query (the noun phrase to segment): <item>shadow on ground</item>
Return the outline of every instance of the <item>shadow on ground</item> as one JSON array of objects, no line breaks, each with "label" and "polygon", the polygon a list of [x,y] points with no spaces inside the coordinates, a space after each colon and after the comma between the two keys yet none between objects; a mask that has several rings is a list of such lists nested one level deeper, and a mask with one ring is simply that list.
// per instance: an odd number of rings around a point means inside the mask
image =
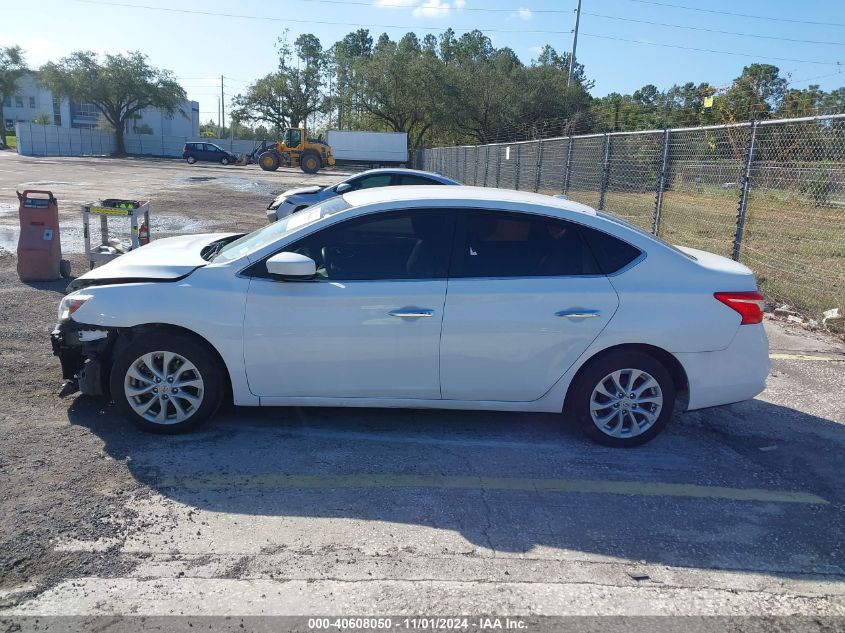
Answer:
[{"label": "shadow on ground", "polygon": [[[845,581],[842,529],[845,488],[841,480],[845,427],[835,422],[757,400],[738,405],[678,416],[659,439],[633,450],[609,449],[592,444],[554,415],[475,412],[351,409],[232,409],[201,431],[181,436],[152,436],[135,430],[102,401],[78,397],[69,408],[70,422],[89,428],[103,440],[107,452],[116,460],[124,460],[137,481],[170,500],[214,512],[256,516],[340,518],[410,524],[455,531],[477,548],[526,553],[538,546],[671,566],[754,571],[787,576],[820,574]],[[507,481],[635,482],[627,492],[541,491],[507,485]],[[828,503],[789,502],[767,499],[737,500],[723,497],[722,488],[811,493]],[[496,480],[495,486],[451,487],[436,484],[448,476],[479,476]],[[645,493],[661,482],[698,487],[670,495]],[[392,485],[395,475],[428,477],[432,485]],[[286,476],[310,476],[308,485],[299,487]],[[358,483],[342,483],[348,476]]]}]

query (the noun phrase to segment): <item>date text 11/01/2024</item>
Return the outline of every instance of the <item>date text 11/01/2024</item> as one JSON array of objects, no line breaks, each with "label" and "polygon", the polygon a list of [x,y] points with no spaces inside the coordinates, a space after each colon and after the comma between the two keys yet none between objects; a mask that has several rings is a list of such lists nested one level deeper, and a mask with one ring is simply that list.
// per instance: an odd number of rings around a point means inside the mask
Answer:
[{"label": "date text 11/01/2024", "polygon": [[342,618],[309,618],[307,625],[309,629],[320,630],[348,630],[352,629],[377,630],[403,629],[410,630],[524,630],[528,627],[524,620],[505,617],[478,617],[474,618],[462,617],[408,617],[397,619],[386,617],[360,617]]}]

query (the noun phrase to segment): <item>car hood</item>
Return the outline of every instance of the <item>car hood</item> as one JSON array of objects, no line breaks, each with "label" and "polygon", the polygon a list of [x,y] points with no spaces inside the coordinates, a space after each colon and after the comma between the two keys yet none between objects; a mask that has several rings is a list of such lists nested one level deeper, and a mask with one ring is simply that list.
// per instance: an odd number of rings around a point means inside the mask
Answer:
[{"label": "car hood", "polygon": [[285,191],[280,195],[289,196],[305,194],[313,194],[321,192],[323,188],[322,186],[312,185],[314,186],[310,186],[290,189]]},{"label": "car hood", "polygon": [[95,285],[144,281],[173,281],[184,277],[208,262],[202,258],[201,253],[204,247],[218,240],[237,235],[237,233],[208,233],[210,234],[190,235],[158,239],[140,248],[133,250],[89,271],[72,281],[68,286],[68,292]]}]

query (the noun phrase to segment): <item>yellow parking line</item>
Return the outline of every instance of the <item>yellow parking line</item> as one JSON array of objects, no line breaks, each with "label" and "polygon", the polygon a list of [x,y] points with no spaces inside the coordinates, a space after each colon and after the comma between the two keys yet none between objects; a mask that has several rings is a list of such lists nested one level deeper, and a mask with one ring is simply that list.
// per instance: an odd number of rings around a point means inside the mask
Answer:
[{"label": "yellow parking line", "polygon": [[771,360],[793,360],[810,361],[833,362],[845,362],[845,357],[833,357],[801,354],[779,353],[772,353],[769,355]]},{"label": "yellow parking line", "polygon": [[235,489],[239,488],[266,489],[305,489],[390,488],[413,487],[451,489],[611,494],[643,496],[659,496],[783,503],[828,504],[826,500],[813,494],[800,492],[639,481],[620,481],[565,479],[543,479],[397,474],[300,475],[270,474],[213,475],[194,477],[171,477],[160,482],[161,486],[192,489]]}]

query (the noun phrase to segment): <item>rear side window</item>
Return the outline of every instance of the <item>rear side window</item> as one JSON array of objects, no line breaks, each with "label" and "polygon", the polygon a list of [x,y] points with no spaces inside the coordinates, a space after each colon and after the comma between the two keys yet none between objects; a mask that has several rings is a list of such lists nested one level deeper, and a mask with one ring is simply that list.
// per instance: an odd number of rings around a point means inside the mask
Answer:
[{"label": "rear side window", "polygon": [[565,221],[526,214],[473,211],[465,216],[456,256],[454,277],[519,277],[596,275],[601,273],[591,253],[581,236],[579,226]]},{"label": "rear side window", "polygon": [[607,274],[613,274],[629,264],[640,256],[641,251],[633,246],[608,234],[598,230],[582,226],[581,233],[588,245],[602,273]]},{"label": "rear side window", "polygon": [[397,184],[402,186],[419,185],[439,185],[440,183],[434,180],[414,175],[400,175]]}]

